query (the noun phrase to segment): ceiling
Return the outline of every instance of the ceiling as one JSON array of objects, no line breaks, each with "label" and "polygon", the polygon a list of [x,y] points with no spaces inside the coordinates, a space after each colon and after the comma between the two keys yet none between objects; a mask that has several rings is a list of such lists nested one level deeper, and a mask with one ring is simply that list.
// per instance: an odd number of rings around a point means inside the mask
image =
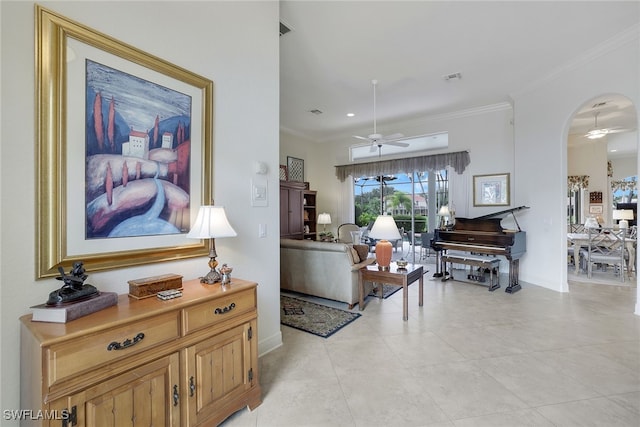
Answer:
[{"label": "ceiling", "polygon": [[[283,131],[321,142],[340,137],[373,132],[373,107],[372,80],[377,79],[377,122],[386,134],[385,124],[414,118],[448,113],[511,101],[511,96],[532,87],[533,83],[551,75],[601,44],[640,24],[640,2],[634,1],[509,1],[505,2],[469,1],[290,1],[280,1],[280,19],[292,31],[280,37],[280,124]],[[608,126],[609,119],[617,119],[615,126],[636,129],[636,114],[632,104],[624,114],[600,114],[598,125]],[[593,123],[593,116],[588,105],[578,114],[571,132],[586,132]],[[461,78],[445,80],[443,76],[461,72]],[[611,98],[608,107],[614,108],[620,100]]]}]

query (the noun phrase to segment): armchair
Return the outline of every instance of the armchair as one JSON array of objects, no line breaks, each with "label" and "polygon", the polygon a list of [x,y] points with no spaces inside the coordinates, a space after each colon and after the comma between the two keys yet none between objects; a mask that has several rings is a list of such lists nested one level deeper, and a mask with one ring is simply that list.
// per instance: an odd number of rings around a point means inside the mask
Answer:
[{"label": "armchair", "polygon": [[344,223],[339,226],[337,232],[338,234],[337,239],[339,243],[350,243],[357,244],[361,242],[354,242],[352,237],[351,232],[360,232],[361,230],[359,226],[355,224],[351,223]]}]

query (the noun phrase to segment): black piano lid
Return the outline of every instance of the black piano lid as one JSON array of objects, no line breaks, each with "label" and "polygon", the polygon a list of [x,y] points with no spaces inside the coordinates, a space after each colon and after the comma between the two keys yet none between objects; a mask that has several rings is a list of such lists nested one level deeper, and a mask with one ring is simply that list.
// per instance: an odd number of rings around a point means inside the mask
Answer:
[{"label": "black piano lid", "polygon": [[514,213],[526,209],[530,208],[527,206],[520,206],[518,207],[509,209],[481,216],[476,217],[469,220],[469,221],[480,220],[489,220],[493,218],[499,219],[503,219],[510,214],[513,216],[513,219],[517,227],[518,231],[522,231],[517,220]]},{"label": "black piano lid", "polygon": [[[529,207],[527,206],[520,206],[518,207],[509,209],[477,217],[473,218],[474,219],[478,219],[499,218],[503,218],[507,216],[508,214],[512,214],[513,216],[514,212],[516,212],[525,209],[529,209]],[[515,214],[514,217],[515,219]]]}]

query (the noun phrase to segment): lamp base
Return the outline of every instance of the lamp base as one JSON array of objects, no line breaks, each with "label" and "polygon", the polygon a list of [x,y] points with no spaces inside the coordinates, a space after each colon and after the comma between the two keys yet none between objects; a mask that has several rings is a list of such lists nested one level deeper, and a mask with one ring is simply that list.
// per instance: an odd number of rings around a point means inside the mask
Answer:
[{"label": "lamp base", "polygon": [[[222,278],[220,274],[216,269],[218,262],[217,263],[215,252],[212,253],[214,254],[210,254],[210,259],[208,263],[210,270],[205,276],[200,278],[201,283],[213,284],[217,282],[221,282]],[[212,250],[215,251],[215,249]]]},{"label": "lamp base", "polygon": [[387,240],[380,240],[376,245],[376,261],[378,265],[379,270],[386,271],[390,270],[390,266],[392,255],[392,251],[393,245]]},{"label": "lamp base", "polygon": [[200,282],[203,283],[209,284],[213,284],[217,282],[221,282],[222,280],[220,273],[217,271],[212,269],[209,273],[203,277],[200,278]]},{"label": "lamp base", "polygon": [[629,228],[629,224],[627,220],[623,219],[619,221],[619,225],[618,223],[620,229],[627,229]]}]

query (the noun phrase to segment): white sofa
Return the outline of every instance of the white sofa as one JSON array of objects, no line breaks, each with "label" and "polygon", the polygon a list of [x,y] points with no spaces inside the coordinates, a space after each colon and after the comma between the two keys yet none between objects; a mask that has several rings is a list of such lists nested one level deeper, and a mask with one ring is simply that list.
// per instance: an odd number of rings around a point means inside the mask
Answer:
[{"label": "white sofa", "polygon": [[[282,290],[287,290],[347,303],[351,309],[359,300],[358,281],[358,269],[375,262],[375,258],[369,257],[361,261],[358,254],[353,250],[353,245],[342,243],[334,243],[306,240],[280,239],[280,285]],[[371,286],[368,282],[365,288],[366,293],[370,292]],[[364,252],[368,254],[368,248],[366,248]]]}]

